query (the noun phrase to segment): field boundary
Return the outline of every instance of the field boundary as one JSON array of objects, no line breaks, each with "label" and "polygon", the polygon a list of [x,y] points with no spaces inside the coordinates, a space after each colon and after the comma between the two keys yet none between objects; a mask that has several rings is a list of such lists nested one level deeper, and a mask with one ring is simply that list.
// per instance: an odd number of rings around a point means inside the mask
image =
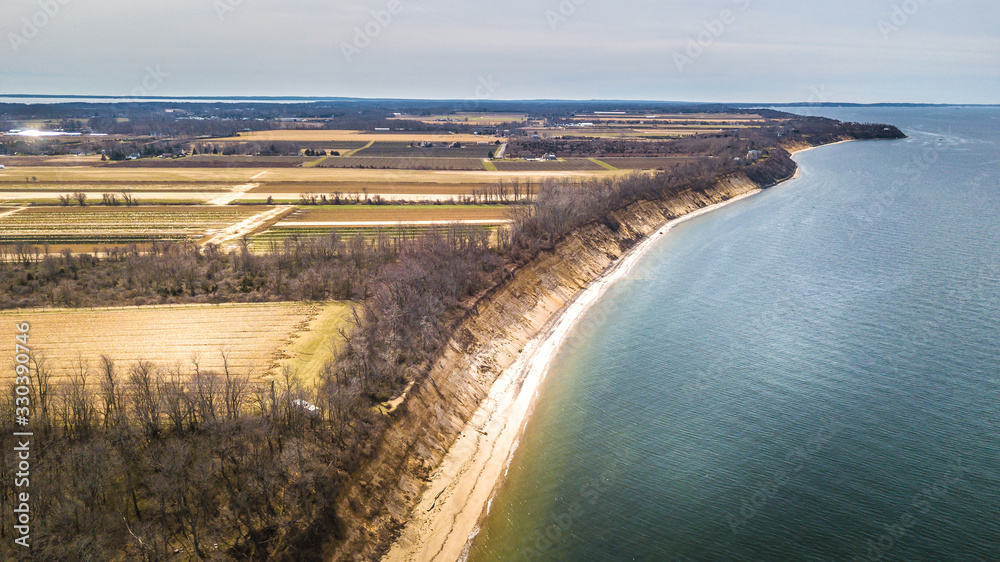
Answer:
[{"label": "field boundary", "polygon": [[620,169],[610,164],[604,162],[596,158],[589,158],[590,161],[606,169],[612,171],[616,171]]},{"label": "field boundary", "polygon": [[372,140],[365,145],[359,148],[351,150],[341,155],[341,157],[347,157],[354,156],[355,154],[373,146],[376,141]]}]

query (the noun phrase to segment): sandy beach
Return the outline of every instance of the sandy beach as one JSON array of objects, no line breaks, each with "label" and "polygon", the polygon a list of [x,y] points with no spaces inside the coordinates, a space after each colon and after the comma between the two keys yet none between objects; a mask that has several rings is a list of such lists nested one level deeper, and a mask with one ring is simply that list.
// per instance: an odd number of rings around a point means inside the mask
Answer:
[{"label": "sandy beach", "polygon": [[592,282],[529,342],[513,364],[503,372],[493,385],[487,398],[476,412],[431,478],[426,491],[384,561],[451,561],[465,559],[480,522],[486,514],[492,497],[502,482],[519,438],[534,406],[540,385],[548,371],[551,361],[576,323],[609,287],[628,273],[651,245],[679,224],[760,192],[756,190],[721,203],[702,208],[666,223],[624,255],[600,277]]}]

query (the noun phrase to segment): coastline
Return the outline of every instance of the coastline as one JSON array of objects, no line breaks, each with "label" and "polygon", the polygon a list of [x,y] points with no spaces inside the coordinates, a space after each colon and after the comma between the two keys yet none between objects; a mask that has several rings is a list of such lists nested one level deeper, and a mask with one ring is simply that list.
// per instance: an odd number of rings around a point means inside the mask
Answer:
[{"label": "coastline", "polygon": [[552,361],[572,329],[592,305],[600,299],[609,287],[626,275],[653,244],[677,225],[763,191],[758,188],[722,202],[700,208],[666,222],[624,254],[551,318],[489,389],[489,393],[432,475],[423,494],[399,536],[382,559],[387,562],[419,562],[437,560],[465,560],[482,519],[486,516],[494,494],[502,484],[512,457],[538,396],[538,392]]}]

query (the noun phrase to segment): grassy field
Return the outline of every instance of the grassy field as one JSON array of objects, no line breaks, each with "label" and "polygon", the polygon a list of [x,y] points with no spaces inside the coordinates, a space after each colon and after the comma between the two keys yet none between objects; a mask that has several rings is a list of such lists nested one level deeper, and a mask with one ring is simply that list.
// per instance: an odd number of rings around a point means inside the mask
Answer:
[{"label": "grassy field", "polygon": [[337,337],[336,328],[344,323],[350,310],[347,304],[267,303],[263,304],[158,306],[97,309],[34,309],[0,312],[0,335],[13,342],[14,323],[25,321],[31,324],[29,347],[36,359],[44,356],[47,365],[54,370],[56,377],[69,376],[82,361],[93,377],[99,367],[101,354],[109,355],[122,370],[141,360],[152,361],[166,368],[178,367],[183,375],[191,374],[195,360],[200,370],[222,371],[224,352],[231,369],[261,377],[269,376],[282,360],[300,370],[303,378],[315,378],[322,363],[330,356]]},{"label": "grassy field", "polygon": [[177,241],[181,240],[196,241],[214,232],[271,209],[259,206],[166,206],[104,207],[90,206],[86,207],[30,207],[0,216],[0,244],[14,244],[19,243],[65,245],[116,245],[164,240]]}]

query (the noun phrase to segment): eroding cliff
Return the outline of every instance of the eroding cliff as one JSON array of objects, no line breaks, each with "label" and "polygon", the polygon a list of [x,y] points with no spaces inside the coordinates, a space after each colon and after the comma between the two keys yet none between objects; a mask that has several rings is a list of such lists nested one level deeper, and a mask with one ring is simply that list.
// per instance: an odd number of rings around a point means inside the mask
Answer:
[{"label": "eroding cliff", "polygon": [[463,319],[443,354],[424,377],[416,381],[402,405],[396,411],[373,460],[357,472],[337,503],[343,537],[328,545],[324,558],[336,560],[376,560],[384,553],[424,493],[429,478],[485,398],[500,374],[514,362],[523,348],[569,301],[617,260],[622,254],[665,222],[704,207],[755,191],[762,187],[741,175],[722,179],[706,192],[684,192],[667,200],[638,202],[613,214],[617,221],[589,222],[558,241],[552,251],[545,251],[479,300],[472,311]]}]

